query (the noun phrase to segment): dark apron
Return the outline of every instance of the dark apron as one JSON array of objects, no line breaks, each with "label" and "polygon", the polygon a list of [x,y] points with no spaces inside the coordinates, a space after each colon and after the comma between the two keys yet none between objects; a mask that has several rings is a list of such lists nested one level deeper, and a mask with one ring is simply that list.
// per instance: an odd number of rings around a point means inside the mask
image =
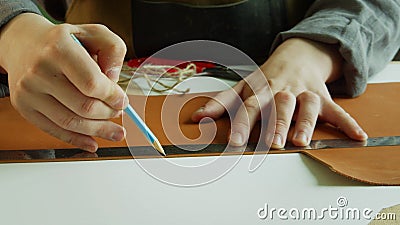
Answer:
[{"label": "dark apron", "polygon": [[248,55],[257,63],[261,64],[266,60],[272,43],[277,34],[281,31],[287,29],[287,16],[286,12],[285,1],[279,0],[250,0],[239,2],[235,4],[225,4],[217,6],[198,6],[176,3],[160,3],[141,0],[132,0],[132,13],[133,43],[136,56],[141,57],[148,56],[163,48],[179,42],[198,39],[219,41],[233,46],[239,49]]}]

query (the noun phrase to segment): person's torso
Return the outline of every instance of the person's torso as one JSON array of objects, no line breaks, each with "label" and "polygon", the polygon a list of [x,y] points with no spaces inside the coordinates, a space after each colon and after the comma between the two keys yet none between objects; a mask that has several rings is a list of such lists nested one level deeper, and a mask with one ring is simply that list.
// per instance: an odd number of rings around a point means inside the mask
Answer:
[{"label": "person's torso", "polygon": [[219,41],[237,47],[259,63],[263,62],[268,56],[269,49],[274,39],[279,32],[287,29],[301,19],[304,15],[305,11],[313,1],[309,0],[305,1],[291,0],[161,0],[122,0],[117,3],[104,0],[74,0],[66,16],[67,22],[74,23],[101,23],[106,25],[125,40],[128,47],[128,57],[141,57],[150,55],[159,50],[172,44],[188,40],[202,39]]}]

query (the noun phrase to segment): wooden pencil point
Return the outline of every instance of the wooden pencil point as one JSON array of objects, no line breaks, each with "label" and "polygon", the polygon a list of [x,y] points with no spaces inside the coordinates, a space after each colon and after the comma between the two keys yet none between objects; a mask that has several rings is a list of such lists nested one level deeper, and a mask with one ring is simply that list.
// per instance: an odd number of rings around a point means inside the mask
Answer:
[{"label": "wooden pencil point", "polygon": [[165,152],[162,146],[158,140],[155,140],[153,143],[153,147],[164,156],[166,156]]}]

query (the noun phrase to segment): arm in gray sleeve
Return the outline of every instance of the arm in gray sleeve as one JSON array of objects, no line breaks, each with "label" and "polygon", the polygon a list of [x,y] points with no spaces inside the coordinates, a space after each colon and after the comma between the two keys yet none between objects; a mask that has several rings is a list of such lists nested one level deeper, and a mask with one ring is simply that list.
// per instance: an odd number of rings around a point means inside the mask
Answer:
[{"label": "arm in gray sleeve", "polygon": [[[39,10],[33,2],[29,0],[0,0],[0,28],[8,22],[13,18],[21,13],[26,12],[31,12],[35,13],[40,14]],[[4,97],[9,95],[9,93],[7,81],[4,76],[6,76],[0,74],[1,78],[0,79],[0,97]]]},{"label": "arm in gray sleeve", "polygon": [[305,38],[329,44],[338,44],[340,53],[344,59],[343,72],[343,78],[328,85],[332,94],[337,95],[346,95],[354,97],[362,94],[365,90],[368,77],[374,75],[384,68],[394,57],[400,46],[400,0],[316,0],[307,13],[304,19],[293,28],[278,35],[275,41],[272,49],[275,49],[282,42],[290,38],[296,37]]},{"label": "arm in gray sleeve", "polygon": [[31,12],[35,13],[40,14],[39,10],[33,2],[29,0],[0,0],[0,27],[1,27],[13,18],[21,13],[26,12]]}]

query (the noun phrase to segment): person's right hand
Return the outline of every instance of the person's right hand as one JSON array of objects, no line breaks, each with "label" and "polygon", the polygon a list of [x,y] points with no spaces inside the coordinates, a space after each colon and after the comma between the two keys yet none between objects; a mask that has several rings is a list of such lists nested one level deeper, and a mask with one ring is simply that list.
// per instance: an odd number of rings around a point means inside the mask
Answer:
[{"label": "person's right hand", "polygon": [[[126,51],[126,46],[120,38],[102,25],[71,25],[67,24],[55,25],[39,15],[28,13],[24,13],[11,20],[7,25],[2,28],[0,36],[0,69],[8,73],[11,103],[20,113],[25,118],[46,132],[66,142],[88,151],[95,152],[98,146],[93,136],[120,142],[125,136],[125,131],[123,127],[108,120],[120,116],[122,111],[128,104],[128,99],[123,90],[116,84]],[[70,34],[75,35],[83,44],[85,48],[74,41]]]}]

